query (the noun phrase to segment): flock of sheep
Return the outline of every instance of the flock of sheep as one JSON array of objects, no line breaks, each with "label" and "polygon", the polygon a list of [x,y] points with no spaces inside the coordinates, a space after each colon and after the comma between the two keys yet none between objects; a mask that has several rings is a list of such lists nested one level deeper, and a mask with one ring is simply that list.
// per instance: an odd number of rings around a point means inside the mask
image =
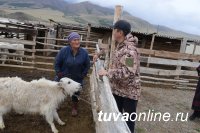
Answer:
[{"label": "flock of sheep", "polygon": [[[9,58],[8,54],[11,53],[15,54],[12,56],[14,60],[18,60],[23,61],[24,51],[24,44],[13,44],[6,42],[0,42],[0,62],[3,64],[5,64],[7,60],[8,58],[9,60]],[[21,64],[23,64],[22,62]]]}]

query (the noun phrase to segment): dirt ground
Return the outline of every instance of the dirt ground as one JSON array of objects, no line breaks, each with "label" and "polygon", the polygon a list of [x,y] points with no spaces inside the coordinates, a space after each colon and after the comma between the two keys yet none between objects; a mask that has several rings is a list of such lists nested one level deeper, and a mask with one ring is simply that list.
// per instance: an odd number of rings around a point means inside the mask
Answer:
[{"label": "dirt ground", "polygon": [[[141,112],[147,112],[150,110],[154,110],[154,112],[159,112],[163,113],[168,112],[172,115],[172,119],[176,119],[176,113],[178,112],[182,112],[184,113],[183,118],[185,118],[187,112],[189,115],[187,116],[190,116],[192,112],[191,107],[192,102],[195,91],[186,90],[182,90],[167,88],[161,87],[157,88],[149,87],[142,87],[142,97],[138,104],[138,110],[137,108],[138,113]],[[200,119],[195,119],[197,120],[190,122],[192,121],[188,120],[185,122],[167,121],[169,122],[160,121],[150,122],[138,121],[136,124],[136,133],[200,133]]]},{"label": "dirt ground", "polygon": [[[74,133],[93,133],[95,132],[91,108],[88,104],[82,101],[80,101],[79,108],[79,116],[77,117],[72,117],[71,114],[71,102],[70,98],[67,98],[65,102],[61,104],[61,106],[58,111],[58,113],[61,119],[66,122],[66,126],[62,126],[58,125],[55,121],[56,126],[59,131],[59,133],[67,133],[65,132]],[[0,132],[1,133],[51,133],[51,129],[43,117],[44,116],[34,115],[20,115],[13,112],[12,112],[4,116],[5,127],[6,126],[5,130],[1,131]],[[54,73],[46,72],[25,70],[21,69],[9,68],[0,67],[0,77],[6,77],[11,76],[9,77],[17,76],[27,81],[30,81],[34,79],[38,79],[42,77],[44,77],[53,81]],[[84,87],[84,90],[81,95],[82,98],[89,100],[89,95],[88,91],[89,83],[89,79],[86,79],[86,83]]]},{"label": "dirt ground", "polygon": [[[138,104],[137,112],[147,112],[150,110],[154,110],[154,112],[159,112],[163,113],[168,112],[172,115],[172,119],[175,118],[176,113],[180,112],[184,113],[184,118],[188,112],[190,116],[191,112],[192,114],[191,105],[194,94],[194,91],[188,90],[182,90],[174,89],[163,87],[146,87],[142,86],[142,95],[141,99]],[[57,123],[56,126],[61,133],[67,133],[65,132],[74,133],[95,133],[93,120],[92,116],[91,107],[87,104],[81,101],[80,102],[80,115],[77,117],[71,117],[71,103],[69,98],[60,106],[58,113],[62,120],[66,122],[66,126],[59,126]],[[50,133],[51,129],[43,117],[38,115],[18,115],[13,112],[8,114],[4,117],[6,128],[4,131],[0,131],[0,133]],[[192,122],[190,121],[183,122],[169,121],[170,122],[158,121],[153,122],[141,121],[136,121],[136,133],[200,133],[200,121],[198,119]],[[0,77],[17,76],[21,77],[25,80],[29,81],[33,79],[38,79],[42,77],[52,80],[54,76],[54,73],[46,72],[41,72],[20,69],[6,68],[0,68]],[[89,94],[88,92],[89,82],[87,78],[83,93],[80,95],[85,99],[89,99]]]}]

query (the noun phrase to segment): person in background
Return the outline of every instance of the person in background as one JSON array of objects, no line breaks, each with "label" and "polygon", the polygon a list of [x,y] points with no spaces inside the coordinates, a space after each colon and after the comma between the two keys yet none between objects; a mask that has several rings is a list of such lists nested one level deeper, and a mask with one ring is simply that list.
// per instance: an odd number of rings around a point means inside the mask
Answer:
[{"label": "person in background", "polygon": [[[80,36],[78,33],[74,32],[73,32],[69,34],[68,39],[69,45],[66,46],[61,49],[58,53],[55,59],[55,70],[56,74],[55,81],[59,81],[61,78],[66,77],[70,78],[75,81],[82,84],[83,86],[83,80],[86,76],[90,67],[90,61],[89,56],[87,51],[80,46]],[[78,100],[77,96],[79,96],[80,92],[76,92],[72,97],[72,104],[73,102],[72,111],[72,116],[76,116],[78,113]]]},{"label": "person in background", "polygon": [[[140,96],[141,91],[140,86],[140,55],[137,48],[138,43],[138,39],[131,34],[131,26],[127,21],[123,20],[120,20],[115,23],[114,28],[114,37],[117,44],[117,46],[112,56],[112,62],[111,66],[108,71],[104,70],[100,70],[99,73],[100,76],[104,76],[107,75],[110,80],[113,95],[116,101],[118,108],[121,113],[125,112],[130,114],[136,112],[137,103]],[[131,121],[130,118],[127,122],[127,124],[131,132],[132,133],[134,133],[135,122]],[[93,58],[93,61],[96,61],[100,54],[96,54]],[[133,116],[132,114],[132,120],[135,118],[134,114]]]},{"label": "person in background", "polygon": [[188,118],[191,120],[195,120],[195,118],[200,118],[200,65],[199,65],[196,70],[197,70],[198,76],[198,82],[194,97],[193,99],[192,108],[194,110],[193,114]]}]

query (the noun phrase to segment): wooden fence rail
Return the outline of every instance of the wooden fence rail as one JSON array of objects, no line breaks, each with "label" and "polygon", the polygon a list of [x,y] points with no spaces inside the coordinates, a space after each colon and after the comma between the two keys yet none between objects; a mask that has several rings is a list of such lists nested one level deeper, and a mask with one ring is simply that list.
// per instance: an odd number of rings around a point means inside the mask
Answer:
[{"label": "wooden fence rail", "polygon": [[[16,52],[12,53],[3,51],[0,50],[0,57],[3,56],[7,56],[7,59],[1,58],[0,59],[0,66],[15,67],[16,65],[16,68],[25,68],[38,70],[49,71],[54,71],[53,67],[54,65],[55,56],[59,51],[62,47],[66,46],[66,41],[65,39],[49,38],[41,37],[37,37],[37,39],[55,40],[63,41],[64,42],[63,45],[48,44],[46,40],[46,42],[35,41],[36,39],[35,37],[33,40],[33,41],[22,40],[16,39],[10,38],[12,39],[4,38],[0,38],[0,42],[6,42],[11,44],[9,45],[16,44],[24,44],[24,48],[23,49],[9,48],[9,50],[22,51],[24,51],[24,54],[21,54]],[[91,55],[92,57],[96,50],[95,45],[98,42],[90,41],[81,41],[82,46],[87,50],[88,50],[90,57]],[[19,60],[19,56],[23,58],[23,60]],[[0,46],[0,49],[6,49],[2,47],[4,46]],[[6,64],[2,64],[3,61],[6,61]],[[86,44],[90,46],[86,48]],[[48,55],[44,54],[46,53],[51,53]],[[36,47],[37,46],[38,46],[41,45],[40,48]]]},{"label": "wooden fence rail", "polygon": [[195,55],[184,53],[179,53],[166,51],[156,50],[151,50],[147,49],[139,48],[140,53],[144,55],[150,55],[155,57],[159,57],[173,59],[189,59],[193,60],[200,61],[200,55]]},{"label": "wooden fence rail", "polygon": [[[173,84],[173,86],[177,86],[178,82],[174,83],[175,82],[168,82],[166,81],[176,80],[176,75],[181,79],[189,81],[189,82],[184,84],[186,88],[191,86],[195,87],[195,83],[198,76],[195,69],[199,64],[200,59],[200,55],[194,55],[183,53],[179,53],[166,51],[152,50],[147,49],[139,48],[139,52],[141,53],[141,63],[149,64],[148,67],[145,65],[141,65],[140,71],[142,76],[149,76],[142,79],[143,83],[150,83],[159,84],[159,82],[169,84]],[[0,51],[0,55],[6,55],[10,58],[6,60],[7,64],[0,64],[0,66],[14,67],[21,68],[26,68],[39,70],[50,71],[54,71],[53,67],[56,53],[63,47],[67,44],[65,39],[54,38],[40,37],[35,38],[31,41],[15,39],[0,38],[0,42],[7,42],[13,44],[15,43],[24,44],[25,49],[18,49],[18,51],[24,51],[24,55],[17,53],[7,53]],[[102,41],[97,42],[93,41],[81,41],[82,47],[88,50],[90,56],[93,56],[96,50],[96,44],[98,43],[100,48],[102,48],[109,52],[109,44],[103,44]],[[47,43],[48,41],[41,42],[40,43],[41,39],[63,41],[59,45]],[[21,60],[11,57],[21,57],[24,59]],[[176,69],[177,65],[185,69]],[[0,58],[0,63],[6,59]],[[150,76],[156,79],[148,78]],[[173,71],[171,67],[175,68]],[[40,38],[40,41],[36,40]],[[17,50],[13,48],[12,50]],[[160,66],[156,68],[155,66]],[[109,58],[106,59],[109,60]]]}]

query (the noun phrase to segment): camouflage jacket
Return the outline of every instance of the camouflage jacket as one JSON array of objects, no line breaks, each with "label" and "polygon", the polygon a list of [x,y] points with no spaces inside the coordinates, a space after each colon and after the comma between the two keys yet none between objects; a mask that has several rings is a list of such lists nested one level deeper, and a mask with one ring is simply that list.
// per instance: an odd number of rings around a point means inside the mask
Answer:
[{"label": "camouflage jacket", "polygon": [[132,34],[128,34],[125,39],[125,41],[117,46],[115,51],[113,53],[112,59],[112,63],[111,67],[108,71],[108,76],[110,80],[112,90],[113,94],[120,95],[118,96],[126,97],[131,99],[138,100],[140,97],[141,90],[140,87],[140,69],[139,71],[140,65],[140,55],[136,47],[138,43],[138,41],[137,37],[133,37]]}]

